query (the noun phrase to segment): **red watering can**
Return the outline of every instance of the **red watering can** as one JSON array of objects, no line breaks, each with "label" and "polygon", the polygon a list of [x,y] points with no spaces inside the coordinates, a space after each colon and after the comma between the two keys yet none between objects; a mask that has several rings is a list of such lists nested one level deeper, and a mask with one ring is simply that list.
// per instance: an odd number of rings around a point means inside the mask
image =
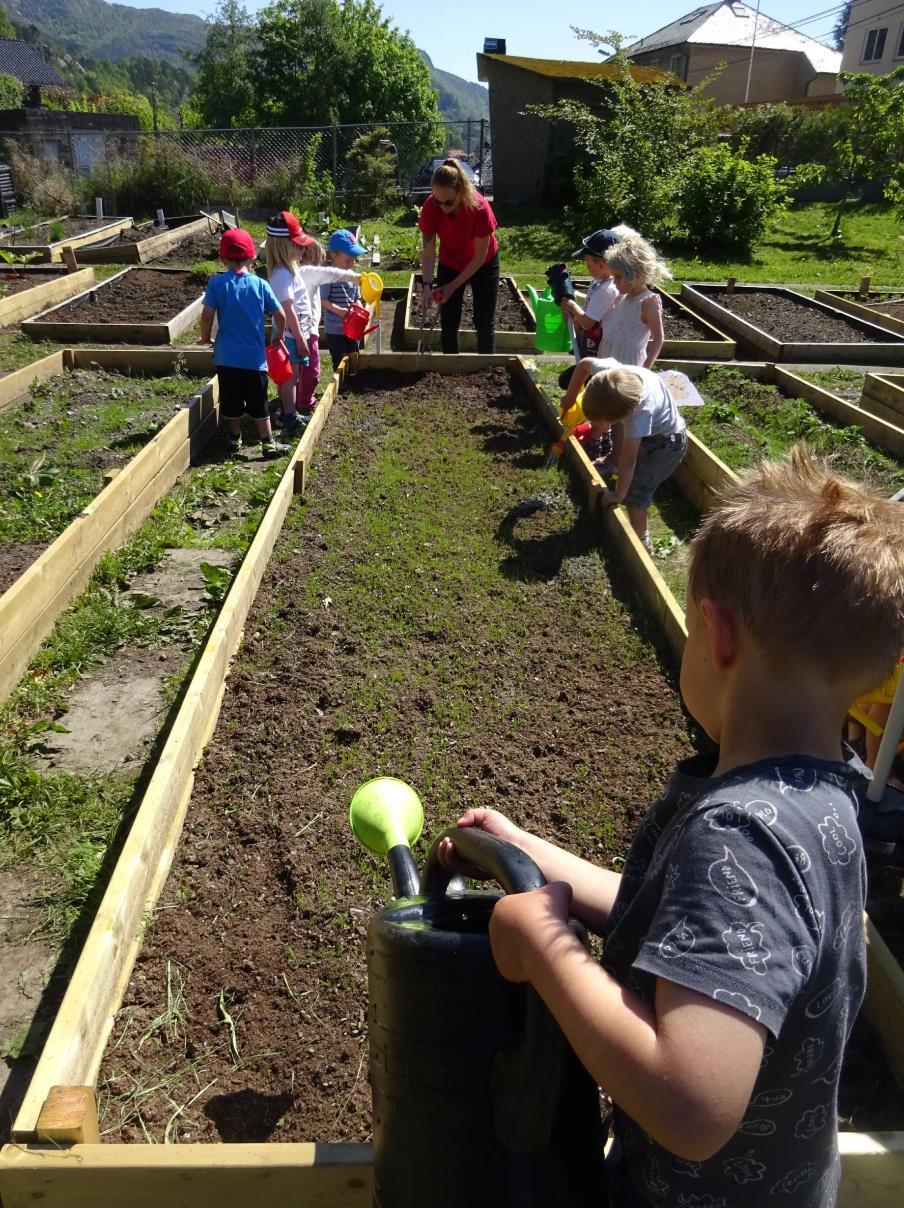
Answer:
[{"label": "red watering can", "polygon": [[366,308],[354,301],[348,309],[348,313],[343,320],[343,332],[348,339],[358,341],[379,326],[379,323],[375,323],[368,327],[367,325],[371,316]]},{"label": "red watering can", "polygon": [[277,343],[268,345],[266,352],[267,371],[269,376],[277,386],[289,381],[293,375],[293,370],[288,350],[284,341],[280,341]]}]

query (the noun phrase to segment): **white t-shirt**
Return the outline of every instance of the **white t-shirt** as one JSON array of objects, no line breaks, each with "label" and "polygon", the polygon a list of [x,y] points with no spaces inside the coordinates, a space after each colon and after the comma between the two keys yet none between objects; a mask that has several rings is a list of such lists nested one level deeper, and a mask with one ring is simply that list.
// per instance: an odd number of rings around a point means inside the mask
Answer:
[{"label": "white t-shirt", "polygon": [[616,301],[619,295],[613,279],[609,278],[605,280],[593,280],[588,290],[583,308],[586,315],[595,321],[601,323]]},{"label": "white t-shirt", "polygon": [[[624,435],[630,438],[677,434],[685,429],[685,424],[665,383],[658,374],[645,368],[633,366],[623,366],[640,376],[643,386],[643,393],[637,409],[623,421]],[[611,358],[598,358],[593,361],[593,373],[612,368],[614,363]]]},{"label": "white t-shirt", "polygon": [[275,268],[270,276],[269,282],[280,303],[291,303],[296,313],[303,336],[306,340],[312,333],[316,334],[320,322],[321,306],[319,286],[336,281],[349,281],[357,283],[359,275],[356,271],[339,269],[329,266],[314,266],[298,265],[294,272],[282,266]]}]

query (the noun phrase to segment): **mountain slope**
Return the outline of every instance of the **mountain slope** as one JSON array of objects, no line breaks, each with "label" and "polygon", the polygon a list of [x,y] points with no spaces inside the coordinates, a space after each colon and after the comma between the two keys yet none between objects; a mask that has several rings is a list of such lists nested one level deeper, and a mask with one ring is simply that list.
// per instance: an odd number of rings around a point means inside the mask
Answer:
[{"label": "mountain slope", "polygon": [[116,61],[144,56],[164,60],[176,65],[185,65],[184,51],[197,52],[203,47],[206,37],[206,23],[195,15],[172,13],[152,8],[140,9],[98,0],[7,0],[6,6],[14,22],[34,25],[50,40],[85,57]]},{"label": "mountain slope", "polygon": [[489,118],[488,89],[483,85],[468,81],[456,75],[435,67],[429,55],[424,50],[418,50],[430,69],[431,82],[439,95],[439,107],[444,118],[451,121],[457,120]]}]

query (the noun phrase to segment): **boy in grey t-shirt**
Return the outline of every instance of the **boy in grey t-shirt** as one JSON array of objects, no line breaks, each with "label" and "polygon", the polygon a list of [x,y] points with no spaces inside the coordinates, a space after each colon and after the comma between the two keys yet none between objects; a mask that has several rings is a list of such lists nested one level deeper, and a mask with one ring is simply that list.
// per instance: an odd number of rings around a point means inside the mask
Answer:
[{"label": "boy in grey t-shirt", "polygon": [[[786,463],[763,463],[708,514],[692,544],[681,690],[686,706],[719,749],[684,762],[644,820],[620,875],[597,867],[520,828],[493,810],[470,810],[460,821],[517,844],[538,863],[550,883],[540,890],[500,898],[489,922],[493,956],[503,977],[535,986],[585,1066],[614,1101],[614,1144],[607,1160],[611,1204],[620,1208],[761,1208],[765,1205],[832,1208],[838,1184],[837,1094],[844,1047],[863,994],[865,873],[856,802],[864,771],[843,752],[840,737],[849,703],[888,675],[904,643],[904,534],[896,506],[864,487],[835,477],[797,449]],[[571,914],[604,939],[603,964],[597,963],[567,925]],[[454,871],[465,871],[447,839],[439,856]]]}]

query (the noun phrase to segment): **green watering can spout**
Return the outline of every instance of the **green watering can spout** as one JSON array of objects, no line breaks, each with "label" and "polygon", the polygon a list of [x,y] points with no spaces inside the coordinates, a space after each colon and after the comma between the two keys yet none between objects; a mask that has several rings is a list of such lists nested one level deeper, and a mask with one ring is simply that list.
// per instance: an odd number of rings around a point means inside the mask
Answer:
[{"label": "green watering can spout", "polygon": [[349,818],[352,830],[359,842],[375,854],[389,856],[395,897],[412,897],[420,893],[420,878],[409,847],[420,837],[424,819],[422,803],[416,792],[405,782],[395,777],[377,777],[362,784],[354,795],[350,805]]}]

